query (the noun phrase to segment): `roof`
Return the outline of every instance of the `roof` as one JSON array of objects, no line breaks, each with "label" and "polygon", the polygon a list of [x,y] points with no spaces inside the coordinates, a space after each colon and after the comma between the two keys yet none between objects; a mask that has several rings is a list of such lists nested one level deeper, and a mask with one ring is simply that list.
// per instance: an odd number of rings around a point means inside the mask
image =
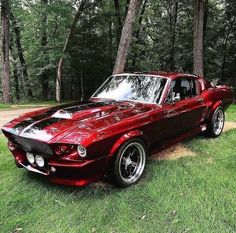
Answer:
[{"label": "roof", "polygon": [[117,75],[133,75],[138,74],[143,75],[141,74],[145,75],[148,75],[159,76],[168,78],[173,79],[180,77],[198,77],[195,75],[186,73],[176,72],[171,72],[155,71],[150,71],[146,72],[142,72],[126,73],[122,73]]},{"label": "roof", "polygon": [[186,73],[176,72],[171,72],[155,71],[151,71],[149,72],[145,72],[145,74],[157,75],[160,76],[167,77],[172,79],[180,77],[198,77],[195,75]]}]

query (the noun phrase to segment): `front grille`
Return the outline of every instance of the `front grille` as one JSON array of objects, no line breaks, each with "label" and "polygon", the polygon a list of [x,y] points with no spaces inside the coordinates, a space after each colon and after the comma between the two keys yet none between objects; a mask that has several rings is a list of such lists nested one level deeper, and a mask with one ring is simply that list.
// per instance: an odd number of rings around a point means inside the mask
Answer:
[{"label": "front grille", "polygon": [[14,135],[11,135],[12,139],[13,142],[21,149],[27,152],[37,153],[41,155],[47,155],[52,156],[53,154],[53,152],[49,145],[45,143],[32,139],[22,137]]}]

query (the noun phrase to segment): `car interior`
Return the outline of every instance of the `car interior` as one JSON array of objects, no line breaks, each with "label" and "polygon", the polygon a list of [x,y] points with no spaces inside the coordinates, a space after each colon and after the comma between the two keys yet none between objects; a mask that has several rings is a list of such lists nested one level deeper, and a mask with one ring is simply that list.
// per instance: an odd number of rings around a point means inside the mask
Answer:
[{"label": "car interior", "polygon": [[167,102],[169,103],[171,102],[175,102],[187,99],[192,97],[196,95],[196,86],[194,80],[190,79],[186,79],[182,78],[184,79],[180,79],[172,81],[172,87],[170,92],[167,98]]}]

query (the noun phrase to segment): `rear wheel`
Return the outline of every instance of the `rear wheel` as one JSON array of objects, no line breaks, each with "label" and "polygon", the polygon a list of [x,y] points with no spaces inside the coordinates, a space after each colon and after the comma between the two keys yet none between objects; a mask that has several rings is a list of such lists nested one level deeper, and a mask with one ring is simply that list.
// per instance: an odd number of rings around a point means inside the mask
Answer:
[{"label": "rear wheel", "polygon": [[147,152],[147,148],[144,142],[140,139],[133,139],[123,144],[119,150],[114,164],[114,174],[115,180],[118,185],[122,187],[127,187],[132,185],[138,182],[140,179],[143,173],[146,163]]},{"label": "rear wheel", "polygon": [[222,132],[224,127],[225,117],[223,108],[220,105],[214,112],[211,121],[208,126],[207,131],[207,135],[214,138],[219,137]]}]

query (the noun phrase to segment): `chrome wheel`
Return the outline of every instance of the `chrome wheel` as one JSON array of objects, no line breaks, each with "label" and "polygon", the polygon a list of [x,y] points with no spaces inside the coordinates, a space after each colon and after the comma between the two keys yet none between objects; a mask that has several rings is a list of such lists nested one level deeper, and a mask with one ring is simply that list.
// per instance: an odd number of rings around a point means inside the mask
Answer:
[{"label": "chrome wheel", "polygon": [[213,128],[215,135],[219,135],[222,131],[224,126],[224,113],[222,109],[218,109],[218,110],[214,116],[213,121]]},{"label": "chrome wheel", "polygon": [[131,184],[135,182],[139,179],[143,172],[145,166],[146,160],[146,152],[142,144],[138,142],[131,142],[124,148],[119,158],[118,166],[119,168],[119,175],[123,182],[127,184]]}]

